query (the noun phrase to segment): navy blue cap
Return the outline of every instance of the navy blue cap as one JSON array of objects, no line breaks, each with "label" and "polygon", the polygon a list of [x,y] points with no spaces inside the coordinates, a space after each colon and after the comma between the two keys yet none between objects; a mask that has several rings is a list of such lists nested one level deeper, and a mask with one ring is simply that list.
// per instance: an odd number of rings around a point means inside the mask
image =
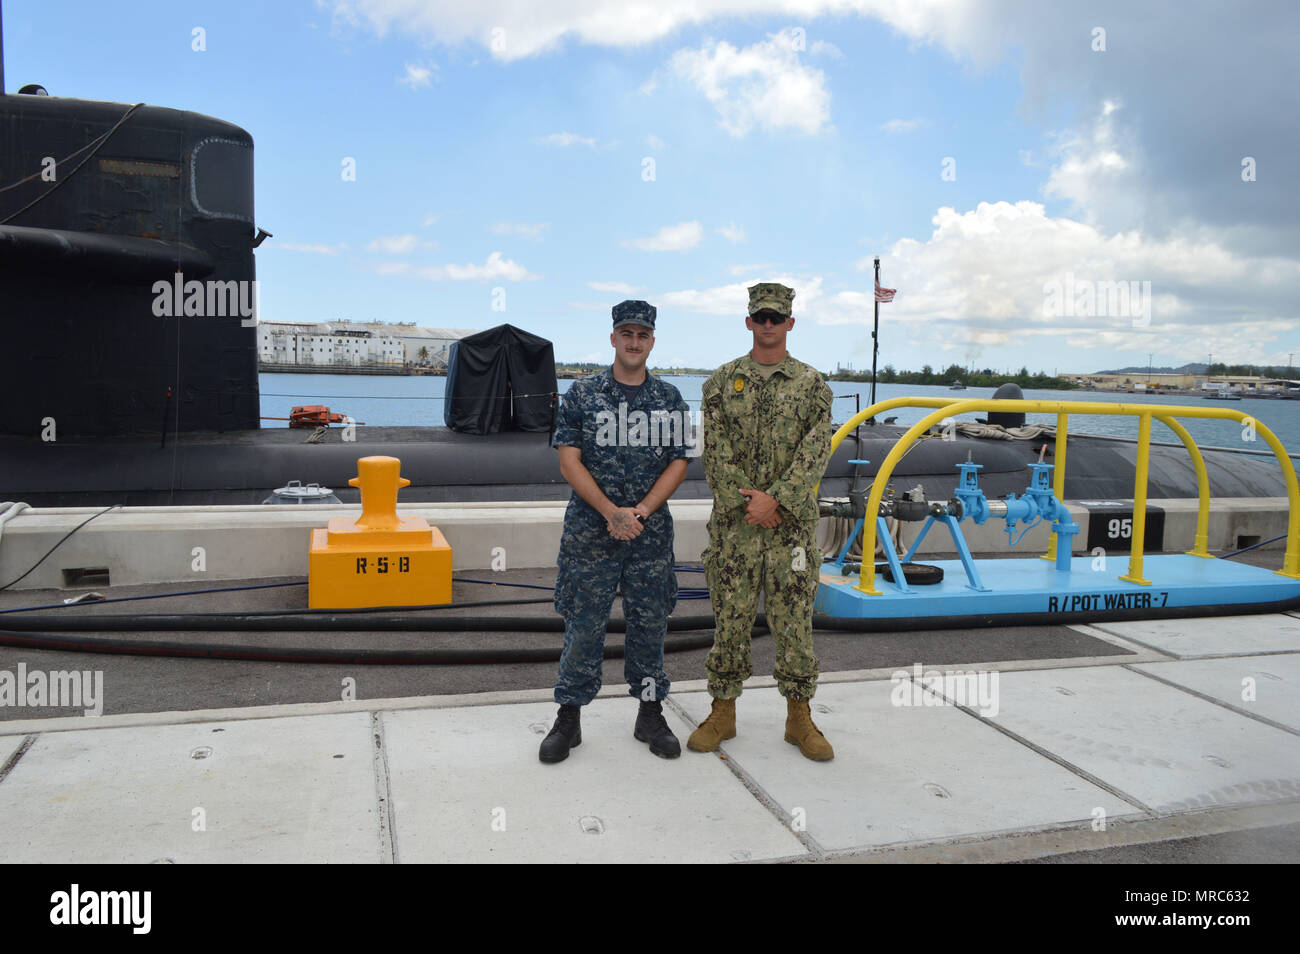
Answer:
[{"label": "navy blue cap", "polygon": [[634,323],[642,325],[654,331],[657,313],[656,308],[645,301],[637,300],[626,300],[614,306],[612,310],[613,326],[615,330],[625,324]]}]

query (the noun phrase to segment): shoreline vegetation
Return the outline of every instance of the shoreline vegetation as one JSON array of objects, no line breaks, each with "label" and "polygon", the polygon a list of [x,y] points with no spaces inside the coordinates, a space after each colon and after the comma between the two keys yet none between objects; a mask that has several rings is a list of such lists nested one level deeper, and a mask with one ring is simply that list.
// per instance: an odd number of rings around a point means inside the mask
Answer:
[{"label": "shoreline vegetation", "polygon": [[[957,383],[973,388],[995,388],[1007,382],[1015,383],[1023,389],[1048,390],[1082,390],[1081,385],[1039,371],[1031,374],[1025,366],[1016,374],[997,373],[990,368],[975,372],[957,365],[952,365],[940,372],[935,372],[930,365],[924,365],[920,371],[897,371],[890,365],[886,365],[877,372],[876,380],[878,384],[930,385],[948,387]],[[872,377],[869,371],[838,371],[825,377],[829,380],[859,382],[870,382]]]},{"label": "shoreline vegetation", "polygon": [[[926,365],[920,372],[896,371],[889,365],[878,372],[877,383],[889,383],[949,386],[957,380],[969,387],[996,387],[1007,381],[1015,382],[1023,388],[1072,390],[1081,388],[1077,385],[1042,373],[1030,374],[1025,367],[1016,375],[995,374],[991,369],[973,374],[955,366],[936,374]],[[410,366],[404,369],[320,365],[312,366],[260,363],[259,373],[418,375],[447,376],[445,367]],[[564,363],[556,362],[557,379],[578,379],[607,368],[608,363]],[[671,368],[651,367],[650,371],[657,375],[710,376],[716,368]],[[852,382],[871,382],[870,372],[838,371],[834,373],[821,372],[825,380]]]},{"label": "shoreline vegetation", "polygon": [[[1148,393],[1202,393],[1198,390],[1153,384],[1145,388],[1121,387],[1105,388],[1083,384],[1039,371],[1031,373],[1026,366],[1015,373],[998,373],[988,367],[978,371],[953,364],[939,372],[926,364],[918,371],[898,370],[888,364],[877,371],[877,384],[901,384],[950,388],[957,383],[967,388],[996,388],[1007,382],[1015,383],[1023,389],[1076,391],[1144,391]],[[259,362],[259,373],[414,375],[446,376],[446,367],[415,364],[403,367],[335,365],[286,365]],[[1183,369],[1151,369],[1151,375],[1174,373],[1237,376],[1289,377],[1291,369],[1237,365],[1214,364],[1200,371],[1186,365]],[[579,362],[555,362],[557,379],[578,379],[607,368],[609,363]],[[871,372],[839,369],[832,373],[821,372],[827,381],[871,383]],[[650,367],[653,374],[709,377],[715,368]],[[1100,374],[1131,374],[1135,383],[1148,377],[1147,369],[1129,369],[1095,373]]]}]

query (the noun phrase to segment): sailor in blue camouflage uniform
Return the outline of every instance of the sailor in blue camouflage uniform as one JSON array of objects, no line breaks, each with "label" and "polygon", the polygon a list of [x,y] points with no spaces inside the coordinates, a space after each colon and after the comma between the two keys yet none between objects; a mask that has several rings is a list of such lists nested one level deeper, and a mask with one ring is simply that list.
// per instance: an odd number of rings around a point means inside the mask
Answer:
[{"label": "sailor in blue camouflage uniform", "polygon": [[554,607],[565,619],[565,640],[554,697],[560,707],[554,727],[540,746],[539,757],[542,762],[562,762],[581,741],[580,708],[595,698],[601,686],[605,633],[616,591],[621,589],[625,620],[625,674],[630,694],[641,700],[633,735],[659,757],[676,758],[681,747],[662,716],[662,703],[671,685],[662,667],[667,618],[676,604],[672,517],[664,505],[685,476],[690,412],[676,387],[647,373],[645,364],[653,346],[657,310],[646,302],[628,300],[612,308],[615,361],[610,368],[574,383],[564,397],[553,442],[558,449],[562,473],[574,490],[566,511],[558,562]]}]

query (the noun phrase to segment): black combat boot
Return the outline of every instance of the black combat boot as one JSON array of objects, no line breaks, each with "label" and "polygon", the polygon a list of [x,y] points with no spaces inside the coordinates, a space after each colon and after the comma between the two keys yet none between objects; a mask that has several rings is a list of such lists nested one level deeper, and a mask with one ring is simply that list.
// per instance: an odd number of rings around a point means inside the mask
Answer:
[{"label": "black combat boot", "polygon": [[568,756],[570,748],[581,745],[580,706],[561,705],[558,710],[556,719],[552,729],[540,745],[539,760],[545,763],[555,763],[565,760]]},{"label": "black combat boot", "polygon": [[662,703],[658,701],[650,702],[641,701],[633,736],[639,741],[648,742],[652,753],[658,757],[670,759],[679,757],[681,751],[678,740],[669,728],[662,714]]}]

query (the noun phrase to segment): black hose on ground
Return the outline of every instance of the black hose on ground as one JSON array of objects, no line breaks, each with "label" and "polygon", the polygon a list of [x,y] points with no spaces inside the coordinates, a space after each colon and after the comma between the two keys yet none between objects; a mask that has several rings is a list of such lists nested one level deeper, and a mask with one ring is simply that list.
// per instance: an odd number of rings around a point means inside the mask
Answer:
[{"label": "black hose on ground", "polygon": [[[6,630],[30,632],[46,630],[53,625],[67,632],[335,632],[564,632],[564,620],[559,616],[521,616],[469,617],[438,615],[428,617],[387,615],[359,618],[353,615],[336,615],[339,611],[316,610],[312,619],[302,611],[282,611],[238,613],[115,615],[85,615],[55,619],[38,616],[14,616],[3,619]],[[712,629],[715,621],[712,616],[668,617],[668,630],[677,632]],[[607,625],[607,632],[625,632],[625,620],[612,618]]]},{"label": "black hose on ground", "polygon": [[[0,630],[0,646],[50,651],[284,662],[383,665],[463,665],[505,663],[558,662],[561,647],[511,648],[479,648],[468,650],[329,649],[228,644],[195,644],[81,637],[43,632],[50,619],[14,617],[3,622],[26,627],[28,631]],[[163,621],[193,623],[194,617],[156,617],[152,627],[140,625],[141,617],[82,617],[79,621],[86,631],[196,630],[253,631],[373,631],[562,632],[564,622],[558,617],[499,617],[486,619],[437,616],[428,618],[382,617],[372,620],[353,617],[315,620],[281,617],[265,618],[264,614],[195,614],[205,623],[197,625],[163,625]],[[1197,617],[1285,612],[1300,609],[1300,596],[1265,604],[1223,604],[1192,607],[1137,608],[1069,613],[1015,613],[969,616],[837,618],[814,613],[813,630],[858,633],[981,628],[995,626],[1055,626],[1067,623],[1183,618],[1193,609]],[[708,648],[713,645],[713,632],[665,640],[665,653]],[[668,618],[669,631],[688,632],[714,628],[713,616]],[[605,659],[622,658],[623,646],[605,646]],[[767,634],[766,618],[759,614],[752,636]],[[625,631],[624,620],[609,620],[606,632]]]},{"label": "black hose on ground", "polygon": [[[306,585],[306,580],[246,586],[223,587],[156,594],[151,594],[15,607],[0,609],[0,616],[29,612],[53,610],[68,612],[77,612],[86,607],[98,605],[237,591]],[[326,612],[361,614],[383,611],[444,611],[459,608],[552,603],[553,597],[543,597],[503,600],[456,601],[452,603],[431,605],[365,607],[328,610],[305,608],[293,608],[262,611],[262,615],[308,615]],[[554,586],[458,579],[453,577],[453,582],[480,583],[487,585],[521,587],[554,591]],[[710,598],[706,588],[678,587],[678,600],[705,599]]]},{"label": "black hose on ground", "polygon": [[[141,642],[111,638],[91,638],[40,632],[23,633],[0,630],[0,646],[49,651],[201,659],[324,664],[377,665],[467,665],[558,662],[562,651],[560,647],[508,648],[481,648],[469,650],[417,650],[256,646],[252,645],[190,644],[175,641]],[[711,633],[665,639],[665,654],[712,647],[714,637]],[[623,658],[623,645],[605,645],[604,659]],[[751,636],[758,638],[767,632],[756,626]]]},{"label": "black hose on ground", "polygon": [[[454,609],[520,605],[553,604],[552,596],[509,600],[492,600],[466,601],[445,604],[324,609],[298,608],[260,610],[240,614],[218,613],[158,614],[143,614],[129,617],[125,615],[104,615],[92,618],[105,620],[126,619],[144,620],[158,618],[169,618],[179,620],[201,619],[217,617],[239,618],[244,617],[288,617],[336,614],[341,615],[360,615],[384,612],[443,612]],[[76,611],[72,618],[88,618],[81,610],[108,600],[68,604],[53,604],[0,610],[0,615],[5,615],[56,609],[62,613]],[[54,617],[37,617],[49,623]],[[17,614],[16,619],[26,619]],[[186,626],[175,626],[177,630]]]}]

